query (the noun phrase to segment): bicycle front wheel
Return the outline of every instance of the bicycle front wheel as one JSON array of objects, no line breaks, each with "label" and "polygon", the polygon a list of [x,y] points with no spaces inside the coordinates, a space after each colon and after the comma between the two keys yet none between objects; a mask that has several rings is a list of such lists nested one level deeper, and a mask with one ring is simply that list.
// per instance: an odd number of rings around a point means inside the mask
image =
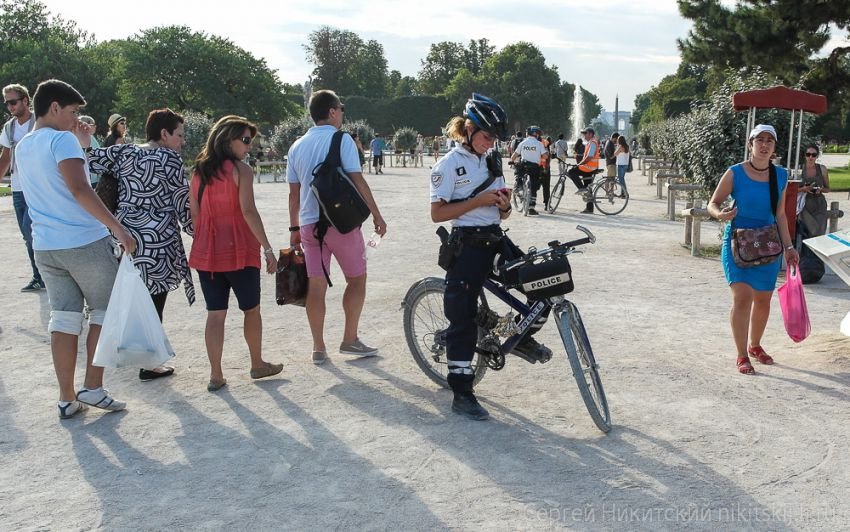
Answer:
[{"label": "bicycle front wheel", "polygon": [[593,190],[593,200],[596,207],[599,211],[606,215],[615,215],[621,213],[627,206],[629,199],[628,195],[621,185],[614,179],[605,179],[596,185]]},{"label": "bicycle front wheel", "polygon": [[591,417],[598,428],[603,432],[607,433],[611,429],[609,408],[590,343],[577,307],[571,302],[565,301],[558,313],[558,327],[573,374],[584,402]]},{"label": "bicycle front wheel", "polygon": [[551,193],[548,211],[550,213],[554,213],[558,207],[562,198],[564,191],[565,180],[559,179]]},{"label": "bicycle front wheel", "polygon": [[[448,370],[446,353],[445,332],[449,325],[444,312],[445,279],[430,277],[421,280],[411,286],[403,302],[404,310],[404,330],[406,339],[413,358],[422,371],[434,382],[445,388],[449,388],[447,377]],[[472,367],[475,373],[474,384],[480,382],[486,372],[487,366],[481,355],[474,353]]]}]

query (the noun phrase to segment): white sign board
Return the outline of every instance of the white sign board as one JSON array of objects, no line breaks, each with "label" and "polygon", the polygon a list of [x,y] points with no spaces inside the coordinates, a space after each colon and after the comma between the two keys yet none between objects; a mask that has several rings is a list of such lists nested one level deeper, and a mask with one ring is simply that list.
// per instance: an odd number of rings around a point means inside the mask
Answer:
[{"label": "white sign board", "polygon": [[850,287],[850,231],[845,230],[804,240],[803,243],[806,245]]}]

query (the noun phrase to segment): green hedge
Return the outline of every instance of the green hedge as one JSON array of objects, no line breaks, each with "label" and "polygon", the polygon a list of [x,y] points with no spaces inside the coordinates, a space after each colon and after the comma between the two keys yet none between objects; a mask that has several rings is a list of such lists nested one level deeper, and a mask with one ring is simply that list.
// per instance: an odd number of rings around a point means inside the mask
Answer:
[{"label": "green hedge", "polygon": [[[746,126],[747,112],[735,112],[731,103],[733,94],[739,91],[768,88],[779,84],[778,80],[770,78],[758,70],[743,70],[730,73],[727,79],[706,101],[695,104],[690,113],[660,122],[653,123],[641,130],[639,137],[643,147],[648,142],[654,154],[676,163],[680,171],[694,183],[703,185],[706,198],[710,195],[727,168],[742,161],[747,133]],[[790,120],[790,112],[777,110],[757,110],[756,123],[774,125],[779,139],[776,150],[783,166],[788,166],[787,154]],[[809,131],[813,119],[810,115],[804,119],[803,130]],[[804,134],[802,140],[803,146],[813,140]]]},{"label": "green hedge", "polygon": [[362,120],[369,124],[375,131],[387,136],[404,127],[409,127],[427,136],[442,135],[442,129],[454,114],[447,99],[442,97],[428,96],[408,96],[391,99],[374,99],[361,96],[342,97],[346,107],[346,120]]}]

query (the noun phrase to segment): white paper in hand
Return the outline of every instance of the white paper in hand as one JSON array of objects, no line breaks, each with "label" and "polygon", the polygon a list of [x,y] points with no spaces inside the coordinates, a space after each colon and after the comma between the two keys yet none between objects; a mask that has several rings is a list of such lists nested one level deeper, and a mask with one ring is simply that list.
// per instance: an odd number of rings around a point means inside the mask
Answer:
[{"label": "white paper in hand", "polygon": [[112,368],[127,367],[151,369],[161,365],[175,356],[172,348],[165,334],[148,291],[134,265],[131,257],[125,254],[122,258],[116,276],[93,361],[93,365]]}]

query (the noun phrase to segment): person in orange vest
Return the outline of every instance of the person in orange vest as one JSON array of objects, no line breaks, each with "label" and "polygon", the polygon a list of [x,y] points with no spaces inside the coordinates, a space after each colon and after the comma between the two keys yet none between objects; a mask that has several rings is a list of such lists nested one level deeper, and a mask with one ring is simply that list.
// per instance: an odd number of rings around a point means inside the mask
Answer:
[{"label": "person in orange vest", "polygon": [[[584,157],[579,161],[578,166],[573,167],[566,173],[576,186],[578,191],[582,192],[587,188],[594,178],[594,171],[598,169],[599,165],[599,146],[598,142],[595,138],[595,131],[591,128],[587,128],[581,131],[584,138]],[[586,203],[586,208],[580,213],[585,214],[592,214],[594,211],[594,204],[592,200]]]}]

